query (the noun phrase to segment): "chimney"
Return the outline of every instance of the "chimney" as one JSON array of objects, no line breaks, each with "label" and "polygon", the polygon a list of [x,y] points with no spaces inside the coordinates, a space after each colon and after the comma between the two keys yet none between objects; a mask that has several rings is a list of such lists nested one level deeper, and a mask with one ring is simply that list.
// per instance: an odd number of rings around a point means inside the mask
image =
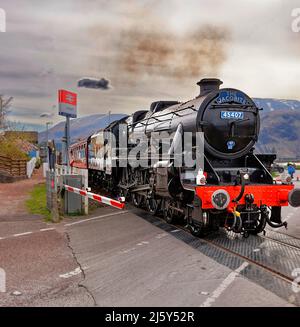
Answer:
[{"label": "chimney", "polygon": [[214,78],[206,78],[202,79],[196,84],[200,86],[200,92],[199,96],[202,96],[207,94],[213,91],[215,91],[219,90],[221,84],[223,84],[223,83],[220,79]]}]

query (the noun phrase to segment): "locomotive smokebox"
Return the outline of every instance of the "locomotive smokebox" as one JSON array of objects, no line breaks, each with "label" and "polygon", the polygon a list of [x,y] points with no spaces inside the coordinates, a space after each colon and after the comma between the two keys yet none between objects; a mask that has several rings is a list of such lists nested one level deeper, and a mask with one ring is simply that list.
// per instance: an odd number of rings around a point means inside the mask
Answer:
[{"label": "locomotive smokebox", "polygon": [[200,86],[200,92],[199,96],[202,96],[207,94],[213,91],[215,91],[219,90],[221,84],[223,84],[223,83],[220,79],[214,78],[206,78],[202,79],[196,84]]}]

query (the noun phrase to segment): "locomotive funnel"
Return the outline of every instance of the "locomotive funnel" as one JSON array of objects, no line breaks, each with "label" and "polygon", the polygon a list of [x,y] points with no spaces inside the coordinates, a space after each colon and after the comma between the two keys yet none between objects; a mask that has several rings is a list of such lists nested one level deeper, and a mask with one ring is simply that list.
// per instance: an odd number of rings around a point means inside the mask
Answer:
[{"label": "locomotive funnel", "polygon": [[202,79],[196,84],[200,86],[200,92],[199,96],[202,96],[213,91],[215,91],[219,90],[221,84],[223,84],[223,83],[220,79],[214,78],[206,78]]}]

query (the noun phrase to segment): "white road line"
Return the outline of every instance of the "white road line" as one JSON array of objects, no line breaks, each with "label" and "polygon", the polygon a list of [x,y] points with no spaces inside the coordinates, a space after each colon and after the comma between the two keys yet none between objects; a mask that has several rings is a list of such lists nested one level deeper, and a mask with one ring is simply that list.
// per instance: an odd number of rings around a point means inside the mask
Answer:
[{"label": "white road line", "polygon": [[13,234],[13,237],[16,237],[28,235],[33,233],[31,230],[30,232],[26,232],[17,234]]},{"label": "white road line", "polygon": [[215,288],[215,290],[210,297],[205,300],[205,302],[200,306],[203,307],[210,307],[219,297],[232,283],[235,279],[249,264],[248,262],[244,262],[242,265],[235,270],[230,273],[222,282],[216,290]]},{"label": "white road line", "polygon": [[70,226],[83,223],[94,220],[102,218],[109,217],[111,216],[124,214],[129,212],[127,209],[126,211],[118,212],[120,211],[112,213],[99,216],[90,218],[83,220],[78,221],[71,223],[66,224],[63,226]]},{"label": "white road line", "polygon": [[41,229],[38,231],[42,232],[46,231],[55,230],[55,228],[43,228],[45,229]]},{"label": "white road line", "polygon": [[[89,221],[99,219],[116,215],[124,214],[129,212],[129,210],[124,210],[126,211],[119,212],[115,212],[87,219],[78,221],[71,223],[66,224],[63,226],[71,226],[77,224],[83,223]],[[45,228],[33,231],[26,232],[22,233],[15,234],[3,237],[0,237],[0,240],[9,239],[7,238],[23,236],[28,235],[39,232],[44,232],[48,231],[55,230],[57,229],[52,227],[50,228]]]},{"label": "white road line", "polygon": [[66,279],[77,275],[81,273],[82,271],[80,267],[77,267],[76,269],[70,272],[63,274],[59,275],[59,277],[64,278]]}]

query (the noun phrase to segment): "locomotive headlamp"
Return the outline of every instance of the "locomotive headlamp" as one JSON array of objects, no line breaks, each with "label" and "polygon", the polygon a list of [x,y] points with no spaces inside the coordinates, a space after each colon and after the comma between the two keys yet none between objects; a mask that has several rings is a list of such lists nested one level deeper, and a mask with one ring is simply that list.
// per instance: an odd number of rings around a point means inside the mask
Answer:
[{"label": "locomotive headlamp", "polygon": [[211,201],[215,209],[220,210],[226,209],[228,206],[230,201],[230,197],[227,191],[223,190],[224,189],[219,189],[214,192],[211,197]]},{"label": "locomotive headlamp", "polygon": [[249,174],[244,174],[243,177],[245,180],[249,180]]}]

